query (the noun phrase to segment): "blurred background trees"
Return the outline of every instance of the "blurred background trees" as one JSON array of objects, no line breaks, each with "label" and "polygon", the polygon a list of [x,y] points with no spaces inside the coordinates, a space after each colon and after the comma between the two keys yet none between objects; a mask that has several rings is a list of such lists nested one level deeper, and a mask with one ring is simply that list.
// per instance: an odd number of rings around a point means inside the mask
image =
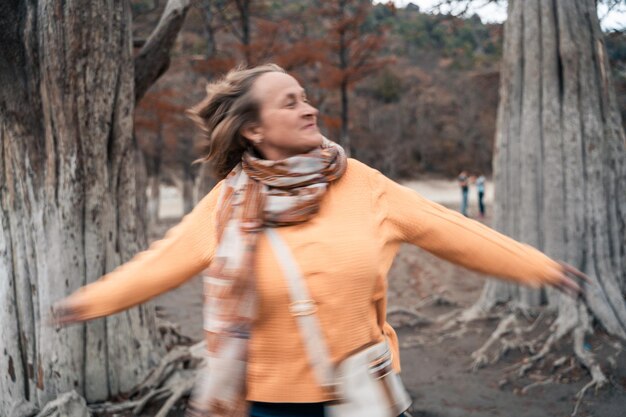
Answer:
[{"label": "blurred background trees", "polygon": [[[490,174],[497,112],[503,29],[502,24],[483,24],[477,15],[461,18],[449,15],[425,13],[412,3],[400,9],[391,4],[373,4],[366,0],[296,1],[265,0],[227,1],[196,0],[181,31],[170,70],[154,88],[157,95],[159,90],[175,92],[169,99],[188,109],[204,95],[203,84],[240,63],[253,65],[265,62],[277,62],[298,78],[320,111],[321,127],[330,138],[349,146],[353,156],[395,178],[413,178],[425,174],[453,177],[461,168]],[[607,49],[612,65],[621,111],[626,111],[626,79],[624,68],[624,33],[607,33]],[[158,17],[159,9],[153,0],[133,1],[135,38],[142,38]],[[211,186],[212,182],[195,172],[202,167],[194,166],[192,174],[198,190],[201,181]],[[200,139],[195,135],[196,146],[188,162],[200,156]],[[181,166],[173,166],[171,171],[183,176]]]},{"label": "blurred background trees", "polygon": [[[167,97],[188,108],[203,96],[203,84],[239,63],[276,62],[298,77],[315,105],[320,109],[322,129],[330,138],[348,145],[354,156],[395,178],[411,178],[423,173],[453,176],[461,166],[489,173],[497,103],[498,77],[502,31],[501,25],[483,25],[477,17],[466,19],[421,13],[415,6],[399,9],[391,4],[372,5],[370,1],[274,1],[226,2],[220,11],[220,1],[197,0],[190,11],[178,41],[172,67],[154,88],[156,96],[159,90],[174,91],[178,97]],[[153,26],[159,9],[151,9],[151,1],[134,1],[136,38],[145,37],[144,30]],[[142,130],[138,126],[137,135],[141,138]],[[190,161],[200,156],[197,152]]]}]

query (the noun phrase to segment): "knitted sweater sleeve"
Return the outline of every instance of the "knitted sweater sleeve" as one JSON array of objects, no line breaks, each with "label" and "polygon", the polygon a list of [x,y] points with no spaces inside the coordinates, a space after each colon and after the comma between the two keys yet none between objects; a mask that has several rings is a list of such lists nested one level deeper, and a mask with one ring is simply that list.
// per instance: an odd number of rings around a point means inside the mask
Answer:
[{"label": "knitted sweater sleeve", "polygon": [[215,209],[219,195],[220,183],[176,226],[167,232],[164,238],[154,243],[146,250],[138,254],[129,261],[92,283],[81,288],[58,304],[62,307],[69,309],[77,320],[82,321],[110,315],[146,301],[178,286],[199,273],[210,264],[216,247],[216,240],[214,229]]},{"label": "knitted sweater sleeve", "polygon": [[386,208],[386,223],[389,228],[390,239],[414,244],[441,258],[472,270],[536,287],[556,281],[560,274],[560,265],[533,247],[516,241],[476,221],[469,219],[457,212],[425,199],[413,190],[398,184],[377,173],[379,184]]}]

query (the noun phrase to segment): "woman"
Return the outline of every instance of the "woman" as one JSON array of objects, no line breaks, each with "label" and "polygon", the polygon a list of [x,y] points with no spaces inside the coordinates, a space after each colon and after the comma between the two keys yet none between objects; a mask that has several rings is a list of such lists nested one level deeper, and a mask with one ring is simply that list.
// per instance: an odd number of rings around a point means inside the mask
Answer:
[{"label": "woman", "polygon": [[[291,302],[278,260],[262,229],[272,226],[292,251],[316,306],[326,344],[335,362],[366,345],[387,339],[394,350],[394,368],[400,368],[396,334],[385,321],[387,273],[401,242],[410,242],[456,264],[532,286],[550,285],[575,294],[581,289],[567,274],[575,270],[557,263],[531,247],[523,245],[457,213],[426,200],[356,160],[346,159],[342,148],[321,136],[317,124],[318,111],[310,105],[300,84],[276,65],[266,65],[254,68],[233,70],[223,79],[208,85],[206,98],[190,112],[208,136],[208,160],[219,178],[224,178],[180,224],[149,249],[96,282],[82,288],[58,305],[58,322],[66,323],[92,319],[116,313],[174,288],[205,269],[207,273],[206,295],[212,302],[205,319],[209,357],[217,361],[195,403],[201,409],[209,401],[212,415],[247,415],[247,411],[231,414],[241,404],[251,404],[249,416],[324,416],[324,403],[332,399],[320,386],[310,365],[296,321],[289,310]],[[226,376],[227,384],[219,384],[219,375]]]}]

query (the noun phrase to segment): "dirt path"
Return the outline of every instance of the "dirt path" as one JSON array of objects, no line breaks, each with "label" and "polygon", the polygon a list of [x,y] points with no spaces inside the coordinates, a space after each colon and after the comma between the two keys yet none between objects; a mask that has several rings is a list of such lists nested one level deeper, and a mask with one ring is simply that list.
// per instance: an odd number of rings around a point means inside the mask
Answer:
[{"label": "dirt path", "polygon": [[[505,368],[522,359],[518,353],[512,353],[501,362],[470,373],[471,353],[483,344],[496,324],[493,320],[474,323],[470,332],[459,338],[447,339],[440,343],[428,342],[417,346],[401,348],[403,380],[414,399],[413,417],[566,417],[570,415],[575,403],[575,395],[589,379],[584,372],[573,373],[569,384],[554,384],[536,388],[525,395],[519,395],[519,388],[532,382],[535,374],[518,381],[512,381],[501,386]],[[427,318],[433,320],[456,309],[471,306],[480,294],[485,277],[442,261],[415,247],[403,245],[389,274],[389,308],[414,306],[422,300],[440,294],[453,305],[436,305],[419,310]],[[201,280],[197,278],[177,289],[155,300],[161,314],[167,319],[180,324],[183,333],[197,340],[202,334]],[[626,354],[618,358],[618,368],[612,371],[613,378],[611,386],[600,391],[597,396],[589,392],[577,416],[626,417]],[[458,188],[453,181],[432,180],[407,184],[425,196],[454,208],[458,205]],[[436,325],[406,326],[407,320],[401,316],[392,316],[389,320],[397,330],[402,344],[407,345],[416,336],[435,337],[442,336]],[[487,218],[483,221],[490,223],[491,186],[487,185]],[[470,216],[476,213],[475,200],[470,200]],[[174,223],[170,221],[162,225],[163,231]]]}]

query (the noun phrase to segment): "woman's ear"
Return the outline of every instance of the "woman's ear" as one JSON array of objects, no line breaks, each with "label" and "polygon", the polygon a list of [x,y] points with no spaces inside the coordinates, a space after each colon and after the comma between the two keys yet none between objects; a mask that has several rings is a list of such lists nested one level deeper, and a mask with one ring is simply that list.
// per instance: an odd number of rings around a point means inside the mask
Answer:
[{"label": "woman's ear", "polygon": [[262,128],[256,123],[248,123],[242,127],[240,132],[243,137],[255,144],[257,145],[263,142],[263,135]]}]

